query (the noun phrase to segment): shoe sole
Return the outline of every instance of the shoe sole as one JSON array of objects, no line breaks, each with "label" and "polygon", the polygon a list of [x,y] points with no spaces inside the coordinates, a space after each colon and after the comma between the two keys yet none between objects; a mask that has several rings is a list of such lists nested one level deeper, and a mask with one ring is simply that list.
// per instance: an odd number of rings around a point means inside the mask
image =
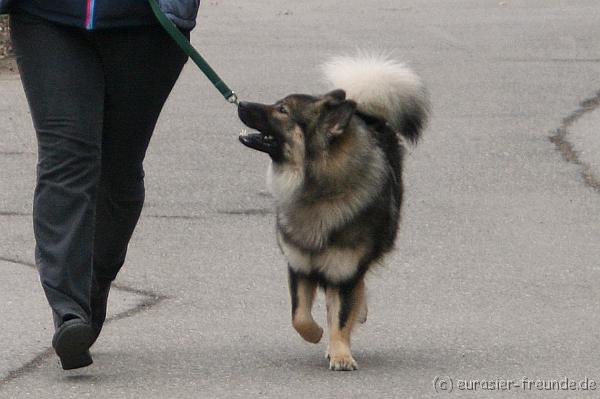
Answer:
[{"label": "shoe sole", "polygon": [[61,361],[62,369],[67,370],[84,367],[94,363],[88,350],[92,343],[95,337],[94,329],[89,325],[79,320],[69,320],[61,326],[53,340],[53,346]]}]

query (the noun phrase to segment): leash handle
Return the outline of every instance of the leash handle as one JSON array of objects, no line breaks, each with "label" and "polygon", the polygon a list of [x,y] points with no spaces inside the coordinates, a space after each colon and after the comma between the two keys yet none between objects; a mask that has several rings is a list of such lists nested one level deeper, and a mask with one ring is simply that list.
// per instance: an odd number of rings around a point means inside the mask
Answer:
[{"label": "leash handle", "polygon": [[178,45],[193,61],[198,67],[207,77],[228,102],[238,105],[238,98],[235,92],[229,88],[226,84],[198,52],[190,43],[177,27],[165,14],[160,8],[156,0],[148,0],[155,16],[158,21],[169,35]]}]

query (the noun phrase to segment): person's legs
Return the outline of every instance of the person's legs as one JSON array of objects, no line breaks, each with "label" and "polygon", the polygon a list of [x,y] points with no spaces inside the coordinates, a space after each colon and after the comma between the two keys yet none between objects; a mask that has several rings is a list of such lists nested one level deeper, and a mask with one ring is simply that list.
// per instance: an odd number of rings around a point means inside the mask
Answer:
[{"label": "person's legs", "polygon": [[53,312],[56,328],[60,327],[65,321],[75,318],[88,322],[90,317],[90,296],[97,185],[99,181],[104,98],[104,77],[99,56],[83,31],[58,25],[27,15],[14,15],[11,19],[12,36],[22,81],[30,107],[38,142],[37,184],[34,195],[33,216],[36,245],[36,261],[42,285]]},{"label": "person's legs", "polygon": [[144,200],[144,177],[143,162],[147,148],[161,110],[186,61],[187,57],[158,25],[147,27],[93,32],[93,38],[101,55],[106,82],[106,91],[102,140],[102,170],[97,201],[93,265],[94,281],[92,300],[92,323],[99,334],[106,315],[106,302],[110,286],[124,262],[128,244],[140,215]]}]

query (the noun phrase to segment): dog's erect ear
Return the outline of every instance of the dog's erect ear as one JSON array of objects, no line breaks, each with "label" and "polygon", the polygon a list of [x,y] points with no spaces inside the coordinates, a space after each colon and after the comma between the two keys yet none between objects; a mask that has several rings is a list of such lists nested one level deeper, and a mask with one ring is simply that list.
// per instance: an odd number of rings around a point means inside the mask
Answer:
[{"label": "dog's erect ear", "polygon": [[323,96],[326,100],[333,100],[342,101],[346,99],[346,93],[344,90],[340,89],[336,89],[327,93]]},{"label": "dog's erect ear", "polygon": [[327,134],[335,137],[343,133],[347,127],[356,109],[357,105],[354,101],[348,100],[329,100],[325,102],[323,112],[323,126]]}]

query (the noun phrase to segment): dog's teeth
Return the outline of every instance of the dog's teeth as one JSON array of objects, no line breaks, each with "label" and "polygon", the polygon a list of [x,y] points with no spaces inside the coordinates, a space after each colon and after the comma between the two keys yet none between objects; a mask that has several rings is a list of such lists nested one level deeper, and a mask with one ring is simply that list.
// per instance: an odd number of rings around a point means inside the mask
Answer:
[{"label": "dog's teeth", "polygon": [[240,134],[240,136],[244,136],[248,135],[248,130],[246,129],[241,129]]}]

